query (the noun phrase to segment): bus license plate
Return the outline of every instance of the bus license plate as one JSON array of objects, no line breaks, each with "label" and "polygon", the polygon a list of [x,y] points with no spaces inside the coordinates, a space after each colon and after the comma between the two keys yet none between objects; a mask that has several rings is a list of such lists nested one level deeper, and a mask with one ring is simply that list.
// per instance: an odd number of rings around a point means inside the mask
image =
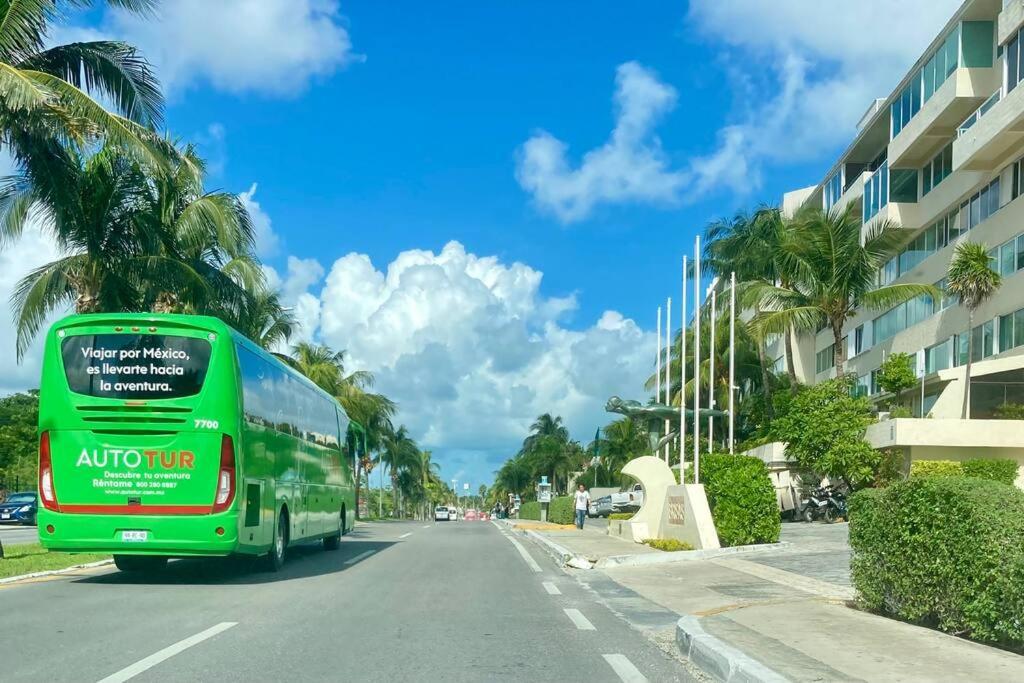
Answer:
[{"label": "bus license plate", "polygon": [[148,540],[148,531],[142,530],[126,530],[122,532],[122,542],[144,542]]}]

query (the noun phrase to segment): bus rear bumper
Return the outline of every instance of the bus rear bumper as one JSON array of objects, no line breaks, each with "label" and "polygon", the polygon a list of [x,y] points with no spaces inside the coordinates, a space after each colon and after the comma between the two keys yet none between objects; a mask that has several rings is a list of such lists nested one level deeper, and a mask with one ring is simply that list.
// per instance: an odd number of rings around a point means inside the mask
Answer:
[{"label": "bus rear bumper", "polygon": [[[224,556],[235,552],[238,546],[238,512],[203,515],[154,516],[146,515],[131,516],[58,513],[40,509],[37,522],[41,546],[53,551],[146,555],[187,556]],[[126,537],[139,539],[142,535],[123,532],[145,532],[143,540],[125,540]]]}]

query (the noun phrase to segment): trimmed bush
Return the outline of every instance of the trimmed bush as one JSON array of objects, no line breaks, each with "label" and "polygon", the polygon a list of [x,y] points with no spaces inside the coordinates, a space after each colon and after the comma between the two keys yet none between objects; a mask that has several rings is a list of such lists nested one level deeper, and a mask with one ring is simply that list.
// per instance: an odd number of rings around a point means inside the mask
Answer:
[{"label": "trimmed bush", "polygon": [[994,412],[995,419],[1012,420],[1019,420],[1024,419],[1024,404],[1011,402],[1005,403],[996,408]]},{"label": "trimmed bush", "polygon": [[981,478],[999,482],[1009,485],[1014,485],[1018,474],[1018,464],[1015,460],[1007,459],[975,459],[964,461],[961,465],[965,476]]},{"label": "trimmed bush", "polygon": [[689,551],[694,550],[693,546],[686,542],[675,539],[645,539],[643,543],[655,549],[668,552],[683,551]]},{"label": "trimmed bush", "polygon": [[859,491],[850,500],[850,541],[853,552],[851,564],[853,583],[864,607],[905,620],[1024,652],[1024,491],[992,481],[963,477],[917,476],[883,489]]},{"label": "trimmed bush", "polygon": [[963,476],[963,469],[960,462],[956,461],[942,460],[916,460],[911,462],[910,476]]},{"label": "trimmed bush", "polygon": [[531,501],[522,503],[519,510],[519,518],[526,520],[540,520],[540,514],[541,510],[540,503],[536,501]]},{"label": "trimmed bush", "polygon": [[634,515],[634,513],[630,513],[612,513],[608,515],[608,520],[626,520],[631,519]]},{"label": "trimmed bush", "polygon": [[730,546],[777,542],[781,529],[781,521],[775,491],[770,479],[766,465],[755,457],[724,454],[701,455],[700,472],[720,542],[724,546]]},{"label": "trimmed bush", "polygon": [[553,523],[566,525],[575,523],[574,514],[574,498],[570,497],[557,497],[552,499],[548,511],[548,521]]},{"label": "trimmed bush", "polygon": [[911,463],[911,476],[938,476],[975,477],[995,481],[1009,485],[1014,485],[1018,472],[1018,465],[1016,460],[1004,459],[976,459],[961,461],[935,460],[918,460]]}]

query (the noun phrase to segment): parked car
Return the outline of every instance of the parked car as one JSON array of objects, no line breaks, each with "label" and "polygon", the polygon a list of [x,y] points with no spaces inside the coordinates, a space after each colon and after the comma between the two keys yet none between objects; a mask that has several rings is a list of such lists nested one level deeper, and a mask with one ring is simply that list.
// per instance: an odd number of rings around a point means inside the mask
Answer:
[{"label": "parked car", "polygon": [[37,494],[33,492],[11,493],[7,499],[0,503],[0,523],[18,523],[33,527],[36,523],[37,509]]},{"label": "parked car", "polygon": [[448,521],[458,521],[458,512],[457,508],[453,507],[448,507]]},{"label": "parked car", "polygon": [[450,517],[449,508],[443,505],[435,507],[435,521],[449,521]]},{"label": "parked car", "polygon": [[464,521],[475,521],[479,518],[479,514],[476,510],[471,508],[466,510],[463,517]]},{"label": "parked car", "polygon": [[642,506],[644,498],[643,486],[638,483],[626,490],[610,494],[592,501],[588,509],[588,514],[593,517],[597,516],[606,517],[615,512],[635,512]]}]

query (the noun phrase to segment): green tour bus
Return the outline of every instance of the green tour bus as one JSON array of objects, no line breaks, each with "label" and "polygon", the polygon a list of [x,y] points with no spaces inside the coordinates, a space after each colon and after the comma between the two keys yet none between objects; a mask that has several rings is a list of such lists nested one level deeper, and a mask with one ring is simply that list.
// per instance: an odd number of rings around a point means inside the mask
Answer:
[{"label": "green tour bus", "polygon": [[266,554],[269,568],[280,570],[289,544],[320,540],[326,550],[338,548],[341,536],[353,528],[356,508],[352,475],[358,428],[334,399],[300,374],[214,317],[164,314],[93,314],[69,316],[53,325],[46,339],[40,392],[39,501],[38,526],[41,545],[53,551],[113,553],[117,568],[127,571],[159,570],[170,557]]}]

